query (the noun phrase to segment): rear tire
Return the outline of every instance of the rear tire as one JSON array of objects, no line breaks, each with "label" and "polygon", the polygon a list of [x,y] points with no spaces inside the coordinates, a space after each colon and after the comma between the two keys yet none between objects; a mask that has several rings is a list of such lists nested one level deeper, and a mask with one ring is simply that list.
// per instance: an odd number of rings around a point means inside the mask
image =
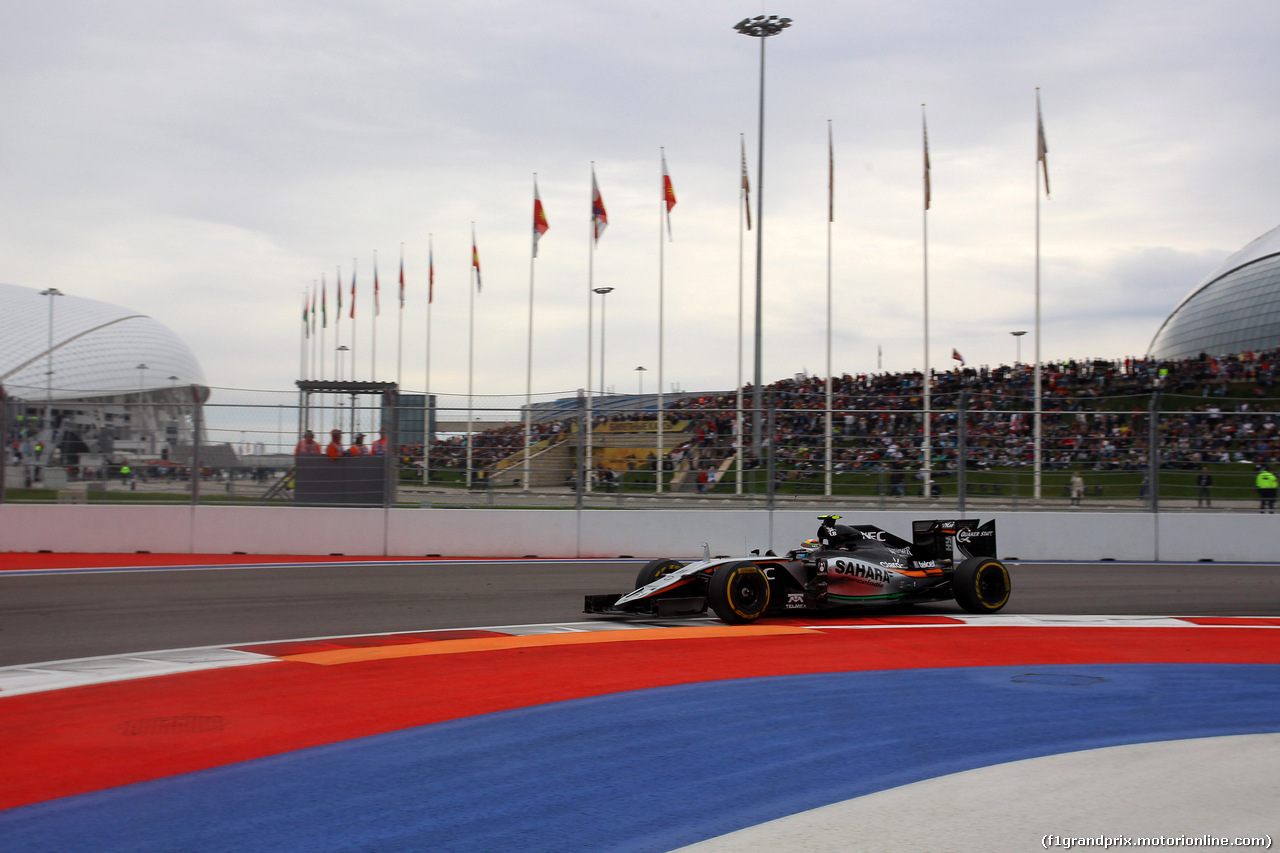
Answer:
[{"label": "rear tire", "polygon": [[720,619],[731,624],[741,624],[754,622],[765,612],[770,600],[770,584],[763,570],[752,562],[744,561],[716,567],[708,586],[707,597],[709,605]]},{"label": "rear tire", "polygon": [[681,562],[668,558],[660,558],[649,562],[642,568],[637,575],[634,588],[639,589],[669,573],[683,567]]},{"label": "rear tire", "polygon": [[999,612],[1007,603],[1011,592],[1011,584],[1007,568],[1002,562],[990,557],[973,557],[962,562],[953,575],[952,584],[955,600],[965,612],[978,614]]}]

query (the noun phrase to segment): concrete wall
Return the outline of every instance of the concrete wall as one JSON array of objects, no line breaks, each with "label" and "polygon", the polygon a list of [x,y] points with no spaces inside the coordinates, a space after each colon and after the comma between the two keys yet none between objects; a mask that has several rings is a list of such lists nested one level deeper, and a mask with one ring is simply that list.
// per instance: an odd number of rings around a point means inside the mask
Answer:
[{"label": "concrete wall", "polygon": [[[162,506],[26,505],[0,504],[0,551],[207,553],[392,556],[513,557],[691,557],[700,555],[705,541],[713,555],[745,554],[755,548],[784,552],[817,531],[817,516],[813,511],[711,510],[511,510]],[[996,514],[1000,556],[1028,560],[1199,560],[1280,562],[1280,516],[1253,514],[1028,512]],[[876,524],[909,539],[911,521],[929,516],[919,512],[868,512],[848,515],[850,522]]]}]

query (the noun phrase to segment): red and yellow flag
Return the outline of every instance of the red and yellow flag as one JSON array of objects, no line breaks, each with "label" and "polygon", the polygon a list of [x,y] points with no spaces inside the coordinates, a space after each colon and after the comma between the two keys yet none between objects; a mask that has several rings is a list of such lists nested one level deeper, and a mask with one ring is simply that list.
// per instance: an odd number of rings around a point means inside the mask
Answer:
[{"label": "red and yellow flag", "polygon": [[537,257],[538,244],[541,237],[550,227],[538,191],[537,182],[535,176],[534,185],[533,214],[532,256]]},{"label": "red and yellow flag", "polygon": [[665,158],[665,150],[663,149],[661,154],[662,170],[663,194],[666,210],[666,217],[669,240],[672,239],[670,217],[670,212],[677,202],[676,197]]},{"label": "red and yellow flag", "polygon": [[598,241],[608,224],[607,213],[597,183],[593,166],[592,171],[592,217],[594,241]]}]

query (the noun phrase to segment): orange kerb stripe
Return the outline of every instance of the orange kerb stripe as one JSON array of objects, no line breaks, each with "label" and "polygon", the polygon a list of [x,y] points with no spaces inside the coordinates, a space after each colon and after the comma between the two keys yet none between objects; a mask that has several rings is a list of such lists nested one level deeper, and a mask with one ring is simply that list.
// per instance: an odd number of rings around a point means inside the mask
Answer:
[{"label": "orange kerb stripe", "polygon": [[580,632],[575,633],[493,637],[474,639],[430,642],[365,648],[352,648],[281,656],[282,661],[308,663],[326,666],[409,657],[557,646],[639,641],[726,638],[740,639],[745,637],[789,635],[817,635],[812,629],[790,626],[748,625],[744,626],[719,626],[684,628],[661,628]]}]

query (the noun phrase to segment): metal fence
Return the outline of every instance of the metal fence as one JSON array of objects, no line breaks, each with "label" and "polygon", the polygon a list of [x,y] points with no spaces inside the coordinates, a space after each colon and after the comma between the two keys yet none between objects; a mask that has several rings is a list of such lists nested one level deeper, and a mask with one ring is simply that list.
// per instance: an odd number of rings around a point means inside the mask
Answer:
[{"label": "metal fence", "polygon": [[[381,385],[375,389],[342,388],[309,394],[215,388],[207,400],[185,388],[121,403],[11,401],[0,407],[0,429],[5,437],[5,486],[0,499],[12,502],[220,502],[266,504],[518,507],[787,506],[966,509],[973,506],[1026,510],[1080,507],[1152,512],[1189,509],[1258,511],[1257,471],[1276,462],[1280,416],[1272,399],[1146,393],[1081,397],[1047,406],[1038,418],[1025,395],[964,390],[935,395],[927,426],[918,393],[844,395],[845,406],[828,410],[822,393],[771,392],[757,422],[748,394],[667,395],[659,422],[656,396],[563,394],[502,397],[404,394]],[[326,465],[299,466],[295,453],[309,428]],[[332,431],[339,430],[340,457],[326,455]],[[364,462],[348,454],[354,443],[363,448]]]}]

